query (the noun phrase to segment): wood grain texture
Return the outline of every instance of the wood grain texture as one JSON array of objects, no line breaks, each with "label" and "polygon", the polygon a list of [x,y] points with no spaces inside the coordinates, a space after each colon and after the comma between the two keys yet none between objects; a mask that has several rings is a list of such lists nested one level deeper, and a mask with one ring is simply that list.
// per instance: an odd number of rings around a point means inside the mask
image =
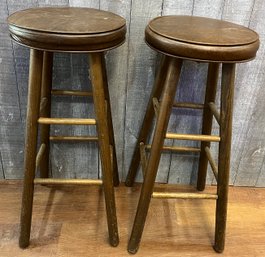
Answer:
[{"label": "wood grain texture", "polygon": [[[110,52],[106,56],[109,80],[109,84],[118,161],[121,178],[125,178],[140,125],[143,117],[155,74],[157,62],[155,53],[144,44],[144,29],[148,21],[155,16],[175,14],[202,16],[227,20],[252,28],[260,34],[261,42],[264,42],[264,19],[265,3],[261,0],[217,0],[213,2],[209,0],[160,0],[153,1],[109,0],[54,0],[30,0],[20,1],[9,0],[0,2],[0,105],[0,151],[2,158],[2,164],[5,178],[22,178],[24,133],[28,72],[29,50],[12,43],[9,38],[6,21],[8,15],[18,10],[30,7],[45,6],[69,6],[99,8],[117,13],[126,18],[128,31],[127,36],[127,41],[122,47]],[[241,185],[265,186],[265,151],[264,130],[265,124],[263,86],[265,82],[264,71],[264,47],[262,43],[255,61],[238,65],[237,70],[235,93],[233,132],[230,184]],[[51,165],[54,176],[65,177],[73,177],[98,178],[100,171],[97,147],[96,143],[69,144],[56,142],[51,145]],[[60,89],[66,88],[87,90],[91,88],[87,73],[87,56],[76,55],[68,56],[64,54],[56,54],[54,60],[55,64],[53,82],[54,86]],[[196,178],[198,158],[192,154],[164,153],[160,165],[157,180],[162,182],[177,183],[195,183]],[[180,91],[177,96],[178,100],[191,100],[198,101],[203,100],[204,89],[206,77],[207,65],[189,62],[185,62],[181,77]],[[81,115],[85,118],[93,117],[93,104],[91,100],[53,96],[53,116],[66,117]],[[191,133],[195,134],[200,131],[201,121],[200,111],[182,110],[171,114],[169,130],[175,130],[179,133]],[[56,134],[70,135],[95,134],[94,128],[52,126],[52,131]],[[212,144],[211,150],[216,160],[218,148]],[[207,183],[214,183],[212,173],[208,172]],[[218,133],[217,123],[213,124],[213,133]],[[178,145],[178,142],[166,141],[168,145]],[[188,146],[197,147],[197,143],[188,142]],[[219,90],[216,98],[220,97]]]},{"label": "wood grain texture", "polygon": [[[120,235],[120,246],[115,248],[109,246],[107,239],[104,199],[102,192],[97,186],[36,186],[34,201],[31,247],[22,251],[17,245],[21,190],[21,185],[18,181],[14,184],[0,183],[0,255],[7,257],[68,257],[72,256],[79,257],[87,256],[104,257],[130,257],[126,250],[127,243],[138,198],[140,185],[130,189],[122,185],[115,189]],[[214,227],[214,210],[215,202],[208,200],[169,200],[153,199],[151,205],[141,246],[137,256],[144,257],[215,257],[218,255],[212,250]],[[230,187],[229,205],[226,248],[222,256],[263,257],[265,253],[264,243],[265,195],[264,189]],[[157,191],[194,192],[192,188],[180,188],[176,190],[167,185],[167,189],[158,184]],[[208,193],[215,193],[216,187],[207,188]]]}]

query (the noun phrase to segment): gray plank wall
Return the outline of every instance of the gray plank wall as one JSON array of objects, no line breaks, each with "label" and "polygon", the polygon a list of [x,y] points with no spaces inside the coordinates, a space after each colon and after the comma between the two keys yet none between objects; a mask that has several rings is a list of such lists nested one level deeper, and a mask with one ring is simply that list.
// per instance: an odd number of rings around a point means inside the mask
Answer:
[{"label": "gray plank wall", "polygon": [[[211,17],[230,21],[247,26],[255,30],[260,34],[261,46],[256,59],[248,64],[238,64],[235,97],[235,103],[231,170],[230,183],[239,186],[250,186],[265,187],[265,103],[264,99],[265,71],[265,48],[263,43],[265,39],[264,26],[265,2],[261,0],[147,0],[27,0],[21,1],[7,0],[0,0],[0,6],[0,123],[0,178],[9,179],[23,178],[23,154],[26,105],[29,50],[13,43],[9,38],[6,19],[9,14],[21,9],[40,6],[66,6],[89,7],[112,11],[126,17],[128,30],[127,41],[122,47],[112,51],[106,55],[108,69],[110,93],[120,174],[123,180],[128,170],[132,153],[154,79],[159,56],[146,46],[143,38],[145,26],[151,18],[162,15],[181,14]],[[53,143],[51,150],[51,174],[55,177],[65,177],[96,178],[100,176],[100,162],[96,143],[80,144]],[[80,90],[85,90],[91,87],[88,74],[89,67],[86,55],[66,54],[56,53],[54,60],[54,69],[53,84],[54,88],[72,88]],[[176,183],[187,184],[195,182],[198,163],[198,157],[193,155],[176,154],[164,153],[160,164],[157,181],[165,183]],[[201,102],[204,96],[207,65],[185,61],[176,98],[180,101],[188,101]],[[52,104],[52,115],[57,117],[94,117],[92,99],[71,98],[55,97]],[[174,111],[170,118],[169,130],[184,133],[199,133],[201,125],[201,114],[197,111]],[[53,134],[68,134],[72,135],[95,134],[95,129],[84,127],[69,127],[55,126],[51,128]],[[183,144],[186,142],[175,142],[168,140],[169,145]],[[208,183],[214,183],[213,177],[209,171]],[[214,124],[213,132],[218,133],[217,125]],[[213,146],[215,158],[217,155],[217,147]],[[191,146],[197,146],[196,142],[187,142]],[[140,174],[137,180],[142,180]]]}]

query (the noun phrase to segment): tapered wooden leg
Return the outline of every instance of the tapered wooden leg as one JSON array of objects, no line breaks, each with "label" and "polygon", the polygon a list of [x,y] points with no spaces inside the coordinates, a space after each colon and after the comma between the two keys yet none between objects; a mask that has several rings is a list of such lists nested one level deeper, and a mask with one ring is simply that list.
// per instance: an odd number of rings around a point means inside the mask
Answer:
[{"label": "tapered wooden leg", "polygon": [[[51,52],[44,52],[43,61],[42,83],[41,92],[41,101],[40,116],[43,117],[50,117],[51,111],[51,99],[52,79],[53,57],[53,53]],[[40,163],[40,174],[41,178],[48,178],[49,174],[49,150],[50,142],[49,138],[50,134],[50,125],[41,124],[40,129],[40,138],[41,144],[45,144],[46,147],[41,160]]]},{"label": "tapered wooden leg", "polygon": [[117,161],[116,152],[115,141],[113,127],[112,118],[110,101],[108,85],[107,74],[105,60],[104,56],[102,53],[101,58],[103,76],[104,88],[105,96],[105,100],[107,108],[108,124],[110,140],[110,144],[112,145],[113,157],[112,155],[113,161],[113,178],[114,186],[118,186],[119,184],[119,177]]},{"label": "tapered wooden leg", "polygon": [[165,68],[165,80],[164,91],[162,97],[159,113],[152,143],[150,154],[148,161],[145,175],[140,197],[138,205],[131,236],[129,241],[128,248],[129,253],[136,253],[138,249],[140,242],[146,218],[152,194],[162,149],[171,111],[173,105],[178,81],[181,69],[182,61],[178,59],[170,57],[166,63]]},{"label": "tapered wooden leg", "polygon": [[230,159],[232,128],[233,99],[234,93],[235,66],[236,64],[223,64],[222,69],[221,101],[220,122],[220,134],[221,140],[219,144],[219,152],[218,175],[217,192],[218,196],[216,208],[216,221],[215,242],[214,249],[220,253],[224,250],[226,225],[227,213],[228,191],[229,181]]},{"label": "tapered wooden leg", "polygon": [[30,56],[29,84],[28,91],[28,103],[27,112],[26,129],[25,144],[24,167],[24,184],[22,197],[21,218],[20,225],[21,229],[20,231],[19,246],[23,248],[27,247],[29,244],[31,224],[33,196],[34,186],[33,182],[35,174],[36,153],[38,128],[37,120],[39,115],[40,100],[41,86],[41,79],[43,59],[43,52],[38,50],[31,49]]},{"label": "tapered wooden leg", "polygon": [[168,65],[170,57],[166,56],[163,56],[161,62],[158,73],[156,77],[155,83],[151,93],[147,107],[142,125],[140,130],[131,162],[127,177],[125,183],[126,186],[132,186],[136,177],[140,161],[140,144],[142,141],[145,145],[146,144],[147,139],[151,129],[153,119],[155,114],[154,112],[153,103],[153,99],[154,97],[158,99],[160,99],[161,93],[162,95],[163,86],[166,76],[166,70],[168,67]]},{"label": "tapered wooden leg", "polygon": [[[208,105],[209,102],[215,102],[216,92],[218,80],[219,67],[219,63],[209,63],[208,71],[208,75],[206,89],[204,105],[203,117],[202,132],[203,135],[210,135],[212,130],[212,125],[213,115]],[[205,186],[207,171],[208,159],[206,155],[205,148],[206,147],[210,147],[210,142],[206,142],[205,141],[201,142],[201,150],[199,162],[198,176],[197,183],[197,189],[201,191],[205,190]]]},{"label": "tapered wooden leg", "polygon": [[107,107],[105,104],[105,100],[106,98],[104,88],[104,80],[103,75],[104,69],[102,61],[102,57],[103,53],[94,53],[90,55],[90,66],[92,86],[95,109],[96,118],[97,124],[97,130],[99,141],[99,145],[102,167],[102,177],[106,208],[109,234],[110,244],[113,246],[117,246],[119,242],[118,233],[116,213],[114,193],[113,180],[113,174],[111,164],[111,146],[109,130],[108,125],[109,123],[108,118]]}]

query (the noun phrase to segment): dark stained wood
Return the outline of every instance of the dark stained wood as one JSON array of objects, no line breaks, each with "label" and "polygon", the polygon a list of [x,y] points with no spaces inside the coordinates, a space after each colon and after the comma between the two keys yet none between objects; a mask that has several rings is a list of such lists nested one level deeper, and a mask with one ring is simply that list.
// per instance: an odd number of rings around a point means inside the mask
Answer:
[{"label": "dark stained wood", "polygon": [[168,66],[169,58],[167,57],[163,57],[161,61],[160,67],[158,73],[156,77],[156,80],[150,96],[147,108],[141,129],[140,128],[139,134],[131,162],[129,170],[127,175],[125,184],[128,186],[132,186],[134,182],[138,169],[140,161],[140,144],[142,141],[145,145],[146,144],[147,138],[150,132],[151,127],[154,116],[155,115],[153,105],[153,98],[155,98],[159,99],[161,95],[163,89],[162,85],[163,85],[166,78],[166,71]]},{"label": "dark stained wood", "polygon": [[[202,143],[200,163],[197,186],[199,190],[204,190],[205,186],[208,158],[217,178],[217,193],[209,197],[217,199],[216,212],[216,225],[214,249],[218,252],[224,251],[227,209],[227,203],[229,179],[232,126],[233,97],[235,73],[235,63],[239,61],[247,61],[255,57],[259,44],[258,34],[248,28],[216,20],[197,17],[179,16],[166,16],[153,19],[147,26],[145,38],[150,47],[166,55],[170,63],[166,68],[167,80],[171,75],[176,85],[170,87],[169,81],[165,82],[162,101],[152,95],[149,101],[154,103],[154,107],[157,119],[149,157],[145,169],[145,175],[132,231],[128,246],[128,253],[136,253],[139,247],[152,194],[159,198],[200,198],[207,198],[209,195],[199,194],[189,194],[185,193],[179,194],[167,192],[153,192],[158,167],[163,147],[164,139],[209,141],[208,143]],[[205,97],[202,135],[167,133],[168,122],[172,107],[176,106],[174,99],[180,69],[183,59],[199,60],[205,62],[210,62],[208,72],[207,88]],[[214,103],[217,86],[219,65],[220,61],[222,64],[221,107],[220,115]],[[219,141],[219,155],[218,170],[209,151],[210,141]],[[213,115],[220,125],[220,136],[211,135]],[[172,70],[173,60],[178,62],[179,66]],[[128,178],[134,178],[129,170]],[[188,104],[187,107],[198,107]],[[142,127],[140,134],[144,132]],[[142,148],[144,143],[140,141]]]},{"label": "dark stained wood", "polygon": [[23,248],[27,247],[29,244],[31,224],[32,212],[33,194],[34,186],[33,182],[35,175],[35,171],[37,148],[36,150],[37,144],[38,124],[37,122],[39,114],[40,101],[41,89],[41,79],[43,60],[43,52],[36,50],[32,49],[30,57],[29,85],[28,96],[28,102],[27,115],[25,147],[24,162],[24,182],[22,199],[21,214],[21,228],[19,242],[19,246]]},{"label": "dark stained wood", "polygon": [[[44,52],[43,61],[42,83],[41,92],[41,102],[43,98],[44,100],[45,98],[45,106],[40,111],[40,116],[43,117],[50,117],[51,115],[51,98],[52,80],[53,58],[53,53],[51,52]],[[40,129],[40,139],[41,143],[45,144],[45,149],[40,164],[40,176],[43,178],[47,178],[49,175],[49,162],[50,144],[49,140],[50,130],[50,125],[41,124]]]},{"label": "dark stained wood", "polygon": [[[210,63],[208,67],[208,73],[206,89],[204,105],[203,118],[202,130],[202,134],[209,135],[211,134],[212,130],[212,125],[213,115],[208,105],[209,102],[215,102],[216,93],[218,80],[219,68],[219,64],[215,63]],[[203,141],[201,144],[201,152],[199,162],[198,174],[197,185],[197,189],[201,191],[204,190],[205,186],[207,169],[208,161],[205,150],[205,147],[210,147],[210,142]]]},{"label": "dark stained wood", "polygon": [[113,128],[112,117],[111,107],[110,100],[108,85],[107,72],[106,68],[105,57],[103,53],[101,56],[102,73],[103,79],[103,83],[105,98],[105,103],[107,114],[108,127],[110,140],[110,143],[113,149],[112,148],[113,158],[112,157],[113,165],[113,180],[114,186],[118,186],[119,184],[119,176],[117,160],[116,151],[115,141]]},{"label": "dark stained wood", "polygon": [[109,124],[107,107],[105,103],[106,96],[104,87],[105,81],[103,76],[104,72],[104,66],[102,62],[104,57],[102,57],[103,53],[94,53],[89,55],[90,59],[90,73],[91,77],[92,87],[95,109],[96,118],[97,122],[98,142],[100,151],[101,162],[102,166],[102,176],[105,201],[109,233],[109,238],[111,246],[117,246],[119,243],[117,221],[115,203],[113,181],[113,171],[111,157],[111,146],[112,148],[108,127]]},{"label": "dark stained wood", "polygon": [[35,48],[46,50],[61,51],[83,52],[96,51],[104,51],[121,45],[125,41],[126,27],[125,19],[115,14],[108,12],[95,9],[87,8],[61,7],[47,7],[45,8],[32,8],[17,12],[9,16],[8,20],[10,35],[17,43]]},{"label": "dark stained wood", "polygon": [[[132,231],[128,245],[128,251],[131,253],[136,253],[138,249],[144,227],[147,214],[152,194],[158,167],[161,155],[161,153],[168,124],[171,111],[173,105],[178,81],[181,70],[182,60],[174,58],[169,58],[164,67],[166,71],[165,74],[164,90],[162,96],[161,103],[156,125],[153,139],[150,154],[148,159],[147,166],[145,172],[144,180],[141,192],[136,214]],[[150,100],[152,102],[153,97],[151,97]]]},{"label": "dark stained wood", "polygon": [[231,23],[214,19],[190,16],[178,16],[166,16],[158,17],[149,22],[145,32],[145,39],[149,45],[157,50],[166,54],[188,59],[204,61],[229,62],[237,62],[246,61],[255,57],[259,44],[259,38],[257,33],[245,27]]},{"label": "dark stained wood", "polygon": [[218,196],[216,208],[216,222],[215,241],[214,248],[217,252],[221,252],[224,250],[226,225],[227,215],[228,191],[229,182],[230,164],[231,141],[232,135],[232,125],[233,105],[234,91],[235,69],[235,64],[223,64],[222,67],[221,101],[220,122],[220,134],[221,140],[219,146],[218,169],[218,175],[217,192]]}]

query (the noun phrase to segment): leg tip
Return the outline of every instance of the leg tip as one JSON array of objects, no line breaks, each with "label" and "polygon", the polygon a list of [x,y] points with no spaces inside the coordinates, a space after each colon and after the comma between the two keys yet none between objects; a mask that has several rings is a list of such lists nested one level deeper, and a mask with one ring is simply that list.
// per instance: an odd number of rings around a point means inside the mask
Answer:
[{"label": "leg tip", "polygon": [[222,253],[224,250],[224,248],[221,248],[216,245],[214,245],[213,248],[217,253]]},{"label": "leg tip", "polygon": [[138,248],[133,248],[135,249],[129,248],[127,248],[128,253],[132,254],[136,254],[138,250]]},{"label": "leg tip", "polygon": [[117,247],[119,244],[119,238],[115,239],[110,241],[110,245],[113,247]]},{"label": "leg tip", "polygon": [[19,247],[22,249],[24,249],[28,247],[29,246],[29,242],[19,241]]}]

